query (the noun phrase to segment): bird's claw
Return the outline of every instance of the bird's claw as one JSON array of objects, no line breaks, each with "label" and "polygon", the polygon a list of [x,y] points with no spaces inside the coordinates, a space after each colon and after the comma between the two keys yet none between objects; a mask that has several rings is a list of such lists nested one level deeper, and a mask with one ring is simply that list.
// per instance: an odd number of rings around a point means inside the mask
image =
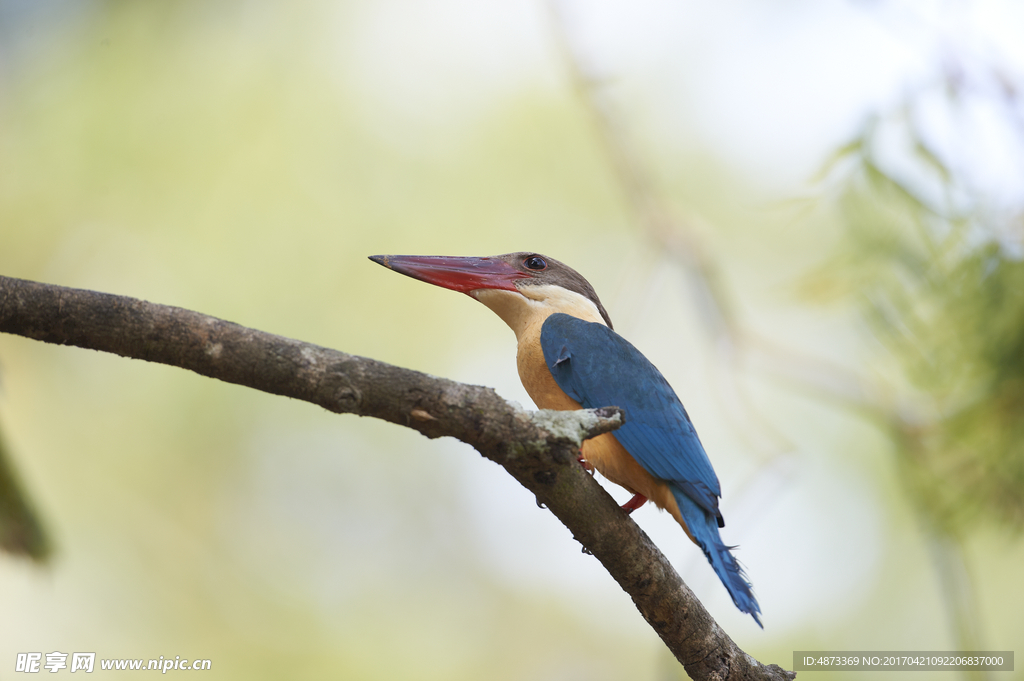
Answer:
[{"label": "bird's claw", "polygon": [[593,475],[594,469],[593,465],[586,460],[582,454],[577,456],[577,460],[584,469]]},{"label": "bird's claw", "polygon": [[638,509],[648,501],[647,497],[640,494],[635,494],[631,499],[621,506],[622,510],[629,514]]}]

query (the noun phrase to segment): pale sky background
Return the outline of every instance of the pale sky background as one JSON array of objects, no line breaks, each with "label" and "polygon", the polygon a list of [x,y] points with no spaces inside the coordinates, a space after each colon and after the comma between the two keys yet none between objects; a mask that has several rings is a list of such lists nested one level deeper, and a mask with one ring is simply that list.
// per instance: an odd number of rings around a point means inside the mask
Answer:
[{"label": "pale sky background", "polygon": [[[784,192],[799,189],[835,147],[856,134],[868,115],[897,105],[906,92],[938,82],[943,65],[956,64],[992,88],[986,70],[997,65],[1014,79],[1024,70],[1024,6],[1001,0],[972,2],[850,1],[846,0],[714,3],[649,0],[629,3],[567,0],[557,4],[571,25],[572,39],[598,75],[623,94],[621,104],[633,127],[651,128],[659,144],[710,147],[756,179]],[[453,131],[464,127],[486,107],[500,105],[500,93],[538,87],[561,89],[566,85],[552,49],[546,4],[531,2],[482,2],[445,0],[429,3],[390,1],[364,4],[357,9],[340,52],[341,69],[354,75],[378,115],[383,110],[414,129]],[[973,158],[963,159],[978,173],[979,183],[1005,193],[1021,190],[1021,155],[1006,152],[1007,136],[977,129],[982,146]]]}]

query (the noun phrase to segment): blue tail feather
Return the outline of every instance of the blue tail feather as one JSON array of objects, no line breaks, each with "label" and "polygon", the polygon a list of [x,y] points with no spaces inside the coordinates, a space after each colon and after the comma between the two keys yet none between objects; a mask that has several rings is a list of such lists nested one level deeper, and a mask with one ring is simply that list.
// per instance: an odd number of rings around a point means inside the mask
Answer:
[{"label": "blue tail feather", "polygon": [[739,564],[730,551],[731,547],[726,546],[720,538],[717,518],[708,513],[679,488],[670,483],[670,487],[690,532],[702,550],[729,593],[734,603],[739,610],[752,616],[756,623],[763,628],[759,617],[760,608],[752,592],[752,588]]}]

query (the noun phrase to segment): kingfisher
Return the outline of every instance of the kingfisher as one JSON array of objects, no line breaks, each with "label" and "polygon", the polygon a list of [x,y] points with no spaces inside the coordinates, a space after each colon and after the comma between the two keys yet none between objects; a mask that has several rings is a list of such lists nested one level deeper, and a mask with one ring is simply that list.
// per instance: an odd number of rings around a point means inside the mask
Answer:
[{"label": "kingfisher", "polygon": [[370,256],[370,260],[409,277],[471,296],[495,312],[517,335],[517,369],[524,388],[540,409],[565,410],[618,406],[626,417],[622,427],[583,442],[580,462],[635,495],[622,507],[628,514],[649,501],[669,513],[704,554],[741,612],[749,613],[760,627],[760,609],[742,568],[720,537],[719,528],[726,526],[718,504],[722,491],[716,474],[683,404],[662,374],[640,351],[613,330],[612,321],[591,284],[572,268],[548,256],[528,251],[488,257],[382,255]]}]

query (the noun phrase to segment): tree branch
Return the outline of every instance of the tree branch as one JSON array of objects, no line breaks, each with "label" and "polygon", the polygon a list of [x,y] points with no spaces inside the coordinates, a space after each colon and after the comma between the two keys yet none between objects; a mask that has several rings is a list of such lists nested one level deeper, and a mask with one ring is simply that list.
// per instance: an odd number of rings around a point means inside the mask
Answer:
[{"label": "tree branch", "polygon": [[452,436],[476,448],[483,456],[499,464],[549,508],[585,548],[596,557],[633,600],[640,612],[694,679],[791,679],[796,675],[775,665],[765,666],[746,654],[722,631],[651,540],[576,461],[582,440],[616,429],[622,422],[622,411],[615,407],[571,412],[526,411],[505,401],[491,389],[463,384],[263,332],[195,312],[125,297],[0,277],[0,331],[50,343],[76,346],[184,368],[208,377],[314,403],[331,411],[378,418],[417,430],[428,437]]}]

